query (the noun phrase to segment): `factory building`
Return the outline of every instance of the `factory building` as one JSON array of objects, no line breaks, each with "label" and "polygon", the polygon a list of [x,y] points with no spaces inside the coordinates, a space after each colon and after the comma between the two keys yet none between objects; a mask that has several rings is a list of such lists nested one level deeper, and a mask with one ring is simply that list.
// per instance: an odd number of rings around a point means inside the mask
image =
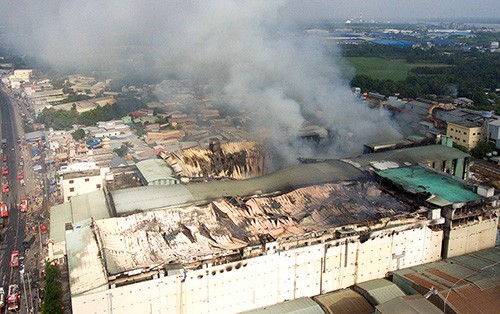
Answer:
[{"label": "factory building", "polygon": [[475,147],[481,139],[482,133],[482,124],[478,122],[473,122],[464,121],[460,122],[448,122],[447,125],[446,135],[453,138],[456,143],[469,149],[471,149]]},{"label": "factory building", "polygon": [[[111,212],[113,217],[100,219],[90,212],[79,221],[74,221],[65,228],[65,237],[73,313],[89,313],[164,312],[169,313],[230,313],[246,311],[286,301],[315,296],[384,277],[389,273],[427,263],[440,261],[443,257],[493,246],[498,218],[495,195],[481,189],[481,194],[462,180],[468,176],[468,155],[447,146],[434,145],[402,149],[338,160],[328,160],[297,165],[257,178],[166,186],[151,186],[112,191],[105,200],[112,207],[100,216]],[[458,241],[465,243],[466,249],[454,245]]]}]

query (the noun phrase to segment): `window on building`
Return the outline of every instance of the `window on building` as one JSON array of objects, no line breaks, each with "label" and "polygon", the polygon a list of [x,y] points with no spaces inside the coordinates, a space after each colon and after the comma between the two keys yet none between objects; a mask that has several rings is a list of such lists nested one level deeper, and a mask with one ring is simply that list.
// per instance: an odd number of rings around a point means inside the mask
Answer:
[{"label": "window on building", "polygon": [[69,180],[69,184],[73,184],[74,182],[74,180]]},{"label": "window on building", "polygon": [[74,188],[73,187],[69,189],[70,192],[74,192]]},{"label": "window on building", "polygon": [[89,182],[89,178],[85,178],[85,182]]},{"label": "window on building", "polygon": [[96,188],[99,189],[101,188],[101,184],[96,184]]}]

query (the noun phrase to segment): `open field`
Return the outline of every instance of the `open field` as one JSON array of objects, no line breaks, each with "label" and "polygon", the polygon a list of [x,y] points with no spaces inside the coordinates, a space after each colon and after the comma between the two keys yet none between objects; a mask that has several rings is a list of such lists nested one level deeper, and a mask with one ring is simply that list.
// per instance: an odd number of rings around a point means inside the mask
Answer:
[{"label": "open field", "polygon": [[408,63],[402,59],[388,59],[376,57],[348,57],[347,60],[355,69],[357,75],[366,75],[375,79],[387,79],[395,81],[400,81],[406,78],[411,68],[416,67],[438,67],[447,66],[449,65],[430,63]]}]

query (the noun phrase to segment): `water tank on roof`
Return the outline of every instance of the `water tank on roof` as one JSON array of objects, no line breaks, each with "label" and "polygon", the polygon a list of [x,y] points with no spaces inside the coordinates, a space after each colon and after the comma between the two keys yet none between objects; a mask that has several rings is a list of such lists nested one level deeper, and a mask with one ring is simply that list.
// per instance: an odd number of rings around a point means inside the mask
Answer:
[{"label": "water tank on roof", "polygon": [[491,118],[492,116],[492,112],[490,111],[481,111],[481,116],[484,118]]}]

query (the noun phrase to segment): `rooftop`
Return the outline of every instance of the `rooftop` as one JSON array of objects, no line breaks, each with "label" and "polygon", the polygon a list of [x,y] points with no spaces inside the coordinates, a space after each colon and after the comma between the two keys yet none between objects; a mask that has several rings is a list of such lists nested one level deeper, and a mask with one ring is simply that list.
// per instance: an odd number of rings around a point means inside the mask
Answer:
[{"label": "rooftop", "polygon": [[499,291],[500,287],[500,246],[441,261],[408,268],[393,272],[394,280],[403,290],[410,289],[425,293],[433,287],[437,290],[437,295],[433,295],[428,299],[441,310],[452,311],[456,313],[496,313],[500,307]]},{"label": "rooftop", "polygon": [[472,191],[465,181],[460,181],[450,176],[446,176],[442,174],[421,166],[410,166],[406,167],[376,171],[376,174],[393,182],[402,186],[407,191],[416,194],[424,193],[428,195],[427,201],[436,205],[443,206],[458,203],[465,203],[480,200],[483,198]]},{"label": "rooftop", "polygon": [[243,312],[241,314],[245,313],[246,314],[305,314],[324,314],[324,313],[320,306],[310,298],[305,297],[292,300],[261,308],[249,311]]},{"label": "rooftop", "polygon": [[68,267],[71,269],[70,274],[70,285],[72,295],[77,295],[86,292],[94,292],[108,289],[107,280],[107,274],[99,257],[100,253],[98,244],[95,240],[90,218],[74,226],[73,232],[67,234],[66,239],[68,250],[67,258],[68,260]]},{"label": "rooftop", "polygon": [[357,169],[341,161],[330,161],[325,163],[307,164],[296,165],[261,177],[243,180],[214,181],[184,185],[139,187],[112,191],[111,195],[117,215],[122,215],[140,211],[173,207],[183,205],[206,203],[222,197],[259,195],[263,195],[277,191],[286,192],[304,186],[336,181],[360,179],[364,177],[363,173]]},{"label": "rooftop", "polygon": [[148,159],[143,161],[137,162],[136,165],[141,174],[144,178],[144,180],[148,183],[160,180],[168,179],[173,178],[173,172],[167,165],[163,160],[157,159]]},{"label": "rooftop", "polygon": [[283,239],[312,232],[324,232],[331,228],[377,220],[383,217],[392,217],[409,212],[409,208],[399,201],[384,193],[374,183],[347,182],[331,183],[300,188],[291,192],[270,197],[260,197],[219,199],[207,205],[172,208],[168,210],[150,211],[127,216],[95,221],[95,227],[103,246],[108,272],[114,274],[165,263],[196,264],[210,256],[219,256],[232,254],[231,250],[238,250],[253,244],[260,244],[261,238],[269,235],[271,239]]},{"label": "rooftop", "polygon": [[314,297],[314,299],[323,309],[326,313],[333,314],[372,314],[374,311],[374,309],[366,299],[358,293],[350,289],[345,289],[338,291],[321,295]]}]

